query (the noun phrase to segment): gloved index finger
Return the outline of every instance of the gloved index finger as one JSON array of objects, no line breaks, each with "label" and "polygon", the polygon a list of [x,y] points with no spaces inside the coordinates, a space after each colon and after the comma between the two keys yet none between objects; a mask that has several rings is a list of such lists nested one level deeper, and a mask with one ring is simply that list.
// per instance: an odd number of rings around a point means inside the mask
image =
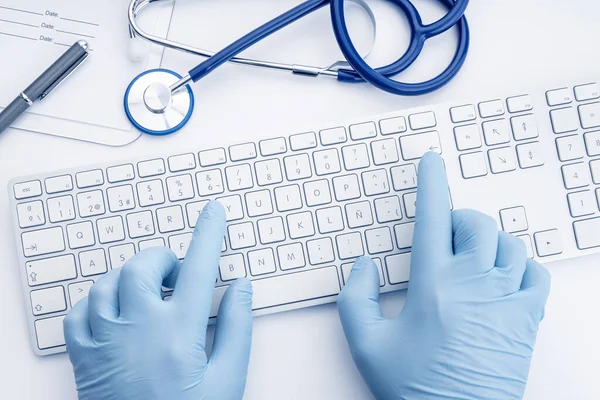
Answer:
[{"label": "gloved index finger", "polygon": [[220,203],[213,201],[205,206],[199,218],[194,231],[192,240],[178,276],[173,296],[173,301],[182,303],[182,307],[190,307],[190,316],[194,315],[199,317],[201,323],[206,323],[209,317],[218,270],[222,244],[225,233],[225,211]]},{"label": "gloved index finger", "polygon": [[452,222],[448,182],[442,158],[435,153],[429,152],[422,157],[419,166],[416,210],[415,227],[413,245],[413,257],[415,251],[423,251],[430,254],[452,255]]}]

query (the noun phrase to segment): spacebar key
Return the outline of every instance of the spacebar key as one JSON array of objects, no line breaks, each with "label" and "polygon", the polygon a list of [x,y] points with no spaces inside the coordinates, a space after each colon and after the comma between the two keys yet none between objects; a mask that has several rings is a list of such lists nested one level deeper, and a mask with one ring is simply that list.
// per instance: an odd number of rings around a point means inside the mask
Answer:
[{"label": "spacebar key", "polygon": [[253,309],[257,310],[275,306],[288,304],[331,296],[339,294],[341,288],[338,277],[337,268],[332,266],[323,268],[256,280],[252,281],[254,295],[253,296]]}]

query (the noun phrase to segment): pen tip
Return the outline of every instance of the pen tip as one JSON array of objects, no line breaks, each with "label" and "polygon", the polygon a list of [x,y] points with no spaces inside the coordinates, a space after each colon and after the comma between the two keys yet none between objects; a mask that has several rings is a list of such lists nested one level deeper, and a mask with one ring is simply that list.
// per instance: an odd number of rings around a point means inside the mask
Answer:
[{"label": "pen tip", "polygon": [[86,41],[82,40],[81,40],[77,42],[84,50],[88,50],[89,46],[89,45]]}]

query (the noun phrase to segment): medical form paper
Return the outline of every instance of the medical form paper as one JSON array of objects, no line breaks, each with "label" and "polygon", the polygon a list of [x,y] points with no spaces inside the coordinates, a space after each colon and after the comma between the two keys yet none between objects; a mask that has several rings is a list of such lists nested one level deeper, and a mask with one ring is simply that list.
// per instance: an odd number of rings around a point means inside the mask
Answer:
[{"label": "medical form paper", "polygon": [[[127,0],[84,1],[78,0],[0,0],[0,74],[3,78],[0,84],[0,107],[5,107],[27,86],[76,41],[84,39],[90,44],[90,56],[83,65],[44,100],[37,103],[14,127],[103,143],[107,142],[102,136],[118,135],[123,143],[134,140],[139,134],[133,130],[124,113],[122,103],[124,93],[132,78],[144,70],[159,67],[162,50],[156,55],[156,48],[145,62],[135,63],[129,60],[127,54],[129,39],[127,16]],[[142,20],[147,28],[167,31],[170,12],[163,9],[153,18]],[[119,145],[109,140],[106,144]]]}]

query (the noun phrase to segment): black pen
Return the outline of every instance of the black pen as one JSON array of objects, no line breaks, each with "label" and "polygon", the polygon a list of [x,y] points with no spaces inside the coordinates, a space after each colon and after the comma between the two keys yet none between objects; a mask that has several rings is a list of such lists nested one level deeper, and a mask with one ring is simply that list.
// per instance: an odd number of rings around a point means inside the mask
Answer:
[{"label": "black pen", "polygon": [[88,43],[84,41],[78,41],[71,47],[54,63],[43,73],[11,103],[0,113],[0,134],[6,129],[37,100],[42,100],[55,88],[73,72],[88,56]]}]

